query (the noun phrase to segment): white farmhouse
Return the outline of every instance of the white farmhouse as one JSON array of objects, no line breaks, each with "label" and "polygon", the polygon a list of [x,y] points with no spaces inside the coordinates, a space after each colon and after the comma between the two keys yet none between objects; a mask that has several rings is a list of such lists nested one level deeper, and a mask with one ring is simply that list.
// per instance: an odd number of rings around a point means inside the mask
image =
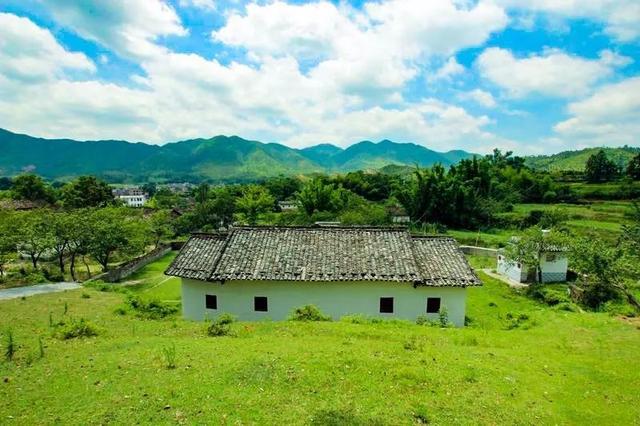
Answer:
[{"label": "white farmhouse", "polygon": [[440,310],[446,308],[450,321],[457,326],[464,326],[466,294],[467,287],[482,285],[453,239],[444,237],[413,237],[404,229],[384,228],[241,227],[233,229],[227,234],[196,234],[192,236],[165,273],[182,278],[182,303],[184,317],[193,320],[212,318],[221,313],[231,313],[241,320],[286,319],[295,308],[311,303],[335,319],[351,314],[415,320],[420,314],[436,319]]},{"label": "white farmhouse", "polygon": [[143,207],[148,200],[148,194],[141,189],[135,188],[127,188],[127,189],[114,190],[114,195],[119,199],[123,201],[128,207]]},{"label": "white farmhouse", "polygon": [[[567,277],[568,261],[566,248],[550,246],[541,253],[540,261],[541,283],[558,282],[565,282]],[[520,283],[531,282],[535,281],[535,277],[536,271],[517,261],[510,259],[504,250],[498,252],[497,263],[497,272],[508,277],[513,280]]]}]

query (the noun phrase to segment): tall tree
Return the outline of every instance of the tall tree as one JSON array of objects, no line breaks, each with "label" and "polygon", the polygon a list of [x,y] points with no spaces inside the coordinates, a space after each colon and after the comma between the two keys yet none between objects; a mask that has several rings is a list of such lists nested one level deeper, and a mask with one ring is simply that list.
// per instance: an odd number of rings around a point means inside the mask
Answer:
[{"label": "tall tree", "polygon": [[54,240],[51,223],[52,223],[52,213],[46,210],[39,209],[26,212],[20,214],[19,221],[17,228],[17,235],[18,246],[20,251],[29,255],[34,269],[37,269],[38,263],[43,254],[53,249]]},{"label": "tall tree", "polygon": [[331,184],[325,184],[323,180],[319,178],[314,178],[314,179],[305,183],[300,191],[297,195],[297,202],[309,217],[316,211],[328,211],[332,210],[332,202],[334,198],[334,186]]},{"label": "tall tree", "polygon": [[44,181],[41,177],[33,174],[25,174],[18,176],[14,179],[11,191],[14,198],[22,200],[50,202],[56,201],[53,191]]},{"label": "tall tree", "polygon": [[114,203],[114,198],[111,187],[107,183],[92,176],[82,176],[62,187],[61,198],[64,206],[69,208],[105,207]]},{"label": "tall tree", "polygon": [[631,159],[627,165],[626,173],[631,179],[636,180],[640,180],[640,154],[639,152],[636,156]]},{"label": "tall tree", "polygon": [[105,208],[92,211],[92,237],[88,250],[90,254],[102,267],[103,271],[107,271],[115,253],[117,252],[123,255],[134,255],[143,251],[145,244],[144,233],[149,231],[137,217],[129,215],[127,209],[117,208]]},{"label": "tall tree", "polygon": [[165,210],[161,210],[156,212],[151,216],[150,221],[150,231],[153,238],[154,248],[158,248],[161,242],[165,239],[170,237],[173,233],[171,225],[171,217],[168,211]]},{"label": "tall tree", "polygon": [[197,203],[200,204],[204,204],[209,198],[210,186],[206,183],[202,183],[196,187],[194,191],[194,197]]},{"label": "tall tree", "polygon": [[616,164],[608,158],[604,150],[600,150],[595,154],[591,155],[586,162],[585,171],[585,177],[587,181],[592,183],[609,181],[615,178],[618,173],[618,168]]},{"label": "tall tree", "polygon": [[16,226],[15,215],[14,213],[6,212],[0,210],[0,277],[4,277],[6,265],[12,261],[17,256],[16,243]]},{"label": "tall tree", "polygon": [[264,187],[257,185],[247,185],[244,189],[241,197],[236,200],[236,209],[245,216],[249,224],[256,224],[259,215],[273,210],[275,202],[275,199],[271,195]]}]

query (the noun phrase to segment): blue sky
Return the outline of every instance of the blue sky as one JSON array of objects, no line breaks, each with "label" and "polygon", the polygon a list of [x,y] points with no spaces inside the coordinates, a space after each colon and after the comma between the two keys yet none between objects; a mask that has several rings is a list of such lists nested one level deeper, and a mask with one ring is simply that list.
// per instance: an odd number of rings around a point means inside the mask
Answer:
[{"label": "blue sky", "polygon": [[497,147],[521,154],[542,154],[593,146],[640,145],[640,3],[635,0],[530,0],[473,1],[469,0],[285,1],[195,0],[0,0],[0,127],[37,136],[88,139],[123,139],[158,144],[182,139],[226,134],[302,147],[326,142],[344,146],[363,140],[390,140],[418,143],[437,150],[462,149],[485,153]]}]

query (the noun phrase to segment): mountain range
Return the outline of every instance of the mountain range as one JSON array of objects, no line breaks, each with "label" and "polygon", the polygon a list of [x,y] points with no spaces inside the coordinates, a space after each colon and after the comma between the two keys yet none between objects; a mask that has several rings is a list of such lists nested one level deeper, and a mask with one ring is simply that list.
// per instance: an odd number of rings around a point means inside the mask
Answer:
[{"label": "mountain range", "polygon": [[236,136],[217,136],[207,139],[193,139],[170,143],[161,146],[115,140],[89,141],[78,141],[67,139],[42,139],[0,129],[0,175],[11,176],[27,171],[32,171],[47,178],[62,180],[85,174],[97,175],[111,181],[144,181],[150,179],[162,181],[203,180],[222,181],[239,181],[256,179],[283,174],[308,174],[316,172],[342,172],[356,170],[378,169],[391,164],[428,166],[438,163],[449,165],[474,155],[465,151],[458,150],[441,153],[412,143],[398,143],[387,140],[379,142],[362,141],[343,149],[330,144],[322,144],[302,149],[296,149],[275,143],[265,143],[243,139]]},{"label": "mountain range", "polygon": [[[439,163],[447,166],[474,155],[462,150],[438,152],[413,143],[399,143],[388,140],[378,142],[364,141],[356,143],[344,149],[330,144],[321,144],[301,149],[292,148],[276,143],[265,143],[244,139],[237,136],[217,136],[207,139],[200,138],[168,143],[162,146],[116,140],[88,141],[77,141],[69,139],[43,139],[0,129],[0,176],[13,176],[26,171],[32,171],[49,179],[64,180],[87,174],[99,176],[111,182],[176,181],[190,181],[237,182],[254,180],[282,174],[289,175],[340,172],[359,170],[379,170],[390,173],[404,172],[417,164],[424,167]],[[589,156],[597,152],[600,148],[590,148],[576,151],[567,151],[551,155],[526,157],[526,164],[539,170],[554,171],[565,170],[582,171]],[[602,148],[615,163],[624,166],[640,149],[627,146],[619,148]]]}]

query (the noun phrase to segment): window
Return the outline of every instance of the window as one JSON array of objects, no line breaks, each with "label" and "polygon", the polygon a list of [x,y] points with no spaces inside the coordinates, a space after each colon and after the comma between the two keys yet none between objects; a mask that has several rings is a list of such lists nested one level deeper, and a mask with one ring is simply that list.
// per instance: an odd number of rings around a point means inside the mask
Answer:
[{"label": "window", "polygon": [[437,297],[431,297],[427,299],[426,313],[437,313],[440,311],[441,303],[441,298]]},{"label": "window", "polygon": [[393,297],[381,297],[380,300],[380,313],[393,313],[393,307],[394,301]]},{"label": "window", "polygon": [[267,312],[268,310],[268,302],[267,297],[264,297],[260,296],[258,297],[254,297],[254,310],[258,312]]},{"label": "window", "polygon": [[217,296],[215,295],[207,295],[205,296],[205,300],[206,308],[209,309],[217,309]]}]

